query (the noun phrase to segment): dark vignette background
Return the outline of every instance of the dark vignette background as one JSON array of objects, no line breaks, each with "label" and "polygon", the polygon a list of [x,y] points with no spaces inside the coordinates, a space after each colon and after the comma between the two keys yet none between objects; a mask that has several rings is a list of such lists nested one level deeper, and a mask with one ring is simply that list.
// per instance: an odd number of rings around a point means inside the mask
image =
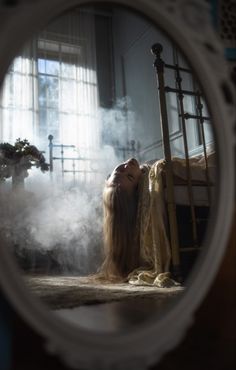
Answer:
[{"label": "dark vignette background", "polygon": [[[165,355],[159,364],[152,366],[149,370],[170,370],[174,369],[189,370],[209,369],[220,370],[234,370],[236,366],[236,252],[236,211],[235,211],[231,234],[229,238],[227,250],[220,269],[214,282],[205,299],[196,313],[195,321],[182,342],[176,349]],[[48,355],[44,348],[44,340],[23,321],[7,301],[0,290],[0,370],[55,370],[64,370],[68,369],[55,357]],[[232,80],[236,83],[236,71],[235,67],[236,49],[230,46],[229,36],[224,29],[223,25],[227,22],[227,9],[232,5],[236,6],[234,0],[211,0],[212,10],[214,24],[219,31],[221,37],[226,46],[226,56],[232,66]],[[3,0],[1,6],[13,6],[17,5],[18,0]],[[221,17],[217,12],[220,3],[222,10]]]}]

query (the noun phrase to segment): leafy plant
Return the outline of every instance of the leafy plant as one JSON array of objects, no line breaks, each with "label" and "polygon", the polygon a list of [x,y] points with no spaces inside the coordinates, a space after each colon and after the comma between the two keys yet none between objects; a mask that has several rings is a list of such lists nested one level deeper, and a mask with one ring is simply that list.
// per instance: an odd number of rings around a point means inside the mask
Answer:
[{"label": "leafy plant", "polygon": [[21,140],[22,139],[18,138],[13,146],[9,143],[0,143],[0,181],[4,181],[6,178],[17,176],[24,174],[24,177],[28,176],[28,170],[35,166],[44,172],[49,170],[49,164],[47,164],[44,155],[38,150],[36,146],[30,144],[27,139]]}]

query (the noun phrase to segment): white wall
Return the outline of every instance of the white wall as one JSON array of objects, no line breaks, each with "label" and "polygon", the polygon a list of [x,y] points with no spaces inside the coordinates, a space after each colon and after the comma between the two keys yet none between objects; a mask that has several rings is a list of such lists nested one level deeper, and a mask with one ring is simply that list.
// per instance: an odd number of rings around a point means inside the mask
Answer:
[{"label": "white wall", "polygon": [[[135,112],[135,124],[128,122],[131,127],[132,137],[127,138],[141,141],[141,160],[150,160],[164,157],[163,156],[158,95],[155,71],[153,67],[154,57],[150,51],[152,45],[157,42],[162,44],[163,48],[162,59],[169,64],[175,64],[177,57],[181,62],[182,67],[186,65],[182,58],[177,55],[169,38],[145,19],[134,13],[130,13],[126,10],[116,9],[113,16],[113,26],[114,58],[116,95],[118,98],[126,96],[129,98],[128,107]],[[177,99],[176,94],[166,94],[168,107],[172,107],[168,112],[171,140],[172,154],[176,156],[183,156],[183,143],[181,123],[177,111]],[[189,144],[189,150],[196,152],[199,142],[196,125],[189,121],[188,126]],[[165,76],[166,85],[175,87],[174,72],[166,69]],[[195,111],[195,105],[192,98],[185,97],[185,109],[190,113]],[[185,74],[183,82],[183,88],[192,89],[192,85],[189,75]]]}]

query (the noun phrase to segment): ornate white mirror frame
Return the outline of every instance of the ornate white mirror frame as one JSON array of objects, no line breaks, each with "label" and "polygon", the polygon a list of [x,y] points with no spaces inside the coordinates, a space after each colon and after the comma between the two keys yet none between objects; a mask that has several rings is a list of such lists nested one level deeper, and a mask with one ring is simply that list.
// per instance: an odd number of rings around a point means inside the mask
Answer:
[{"label": "ornate white mirror frame", "polygon": [[[57,318],[39,301],[29,293],[24,285],[17,267],[1,236],[0,280],[2,288],[10,301],[26,321],[38,332],[45,337],[48,350],[56,353],[69,365],[75,368],[98,369],[144,369],[160,359],[162,355],[177,345],[183,337],[194,318],[194,313],[206,294],[215,276],[224,253],[234,207],[235,167],[236,124],[235,99],[223,54],[223,47],[217,38],[211,25],[208,4],[202,0],[116,0],[114,4],[126,6],[142,14],[163,30],[181,49],[195,72],[204,92],[214,124],[219,166],[218,193],[217,200],[207,235],[204,242],[207,246],[206,251],[199,258],[191,274],[186,291],[173,307],[169,308],[159,317],[154,317],[134,329],[122,333],[104,334],[75,327]],[[2,16],[5,20],[1,26],[0,37],[1,58],[0,63],[0,81],[2,82],[9,65],[26,40],[52,19],[71,7],[92,3],[86,0],[19,0],[15,7],[1,7]],[[94,4],[100,2],[96,0],[92,0]],[[113,3],[107,0],[102,3]]]}]

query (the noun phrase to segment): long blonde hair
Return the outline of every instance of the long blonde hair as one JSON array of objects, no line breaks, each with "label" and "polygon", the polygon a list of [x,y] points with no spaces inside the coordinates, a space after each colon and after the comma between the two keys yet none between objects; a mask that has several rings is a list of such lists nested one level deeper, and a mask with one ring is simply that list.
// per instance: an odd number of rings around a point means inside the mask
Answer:
[{"label": "long blonde hair", "polygon": [[102,267],[102,271],[107,279],[111,281],[125,281],[129,273],[139,266],[140,261],[139,240],[139,234],[136,223],[138,199],[138,192],[135,190],[130,194],[118,186],[114,185],[105,185],[103,193],[104,222],[103,224],[104,246],[105,260]]}]

